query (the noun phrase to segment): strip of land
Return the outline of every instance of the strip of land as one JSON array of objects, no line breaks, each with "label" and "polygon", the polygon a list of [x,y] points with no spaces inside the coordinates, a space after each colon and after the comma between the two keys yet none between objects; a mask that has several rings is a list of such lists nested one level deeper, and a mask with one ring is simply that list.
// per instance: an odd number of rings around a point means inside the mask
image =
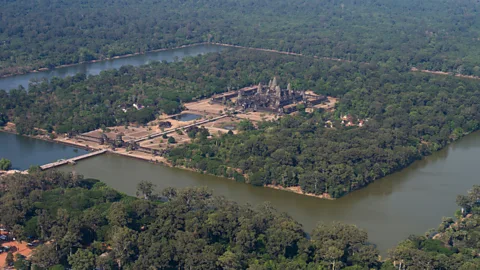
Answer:
[{"label": "strip of land", "polygon": [[[190,143],[193,139],[187,134],[192,130],[207,130],[210,137],[218,136],[229,132],[235,134],[239,132],[238,128],[241,122],[246,120],[256,125],[262,121],[275,120],[285,115],[298,113],[298,105],[306,106],[305,112],[313,112],[318,109],[333,110],[338,99],[332,97],[320,96],[311,91],[293,91],[290,86],[283,90],[276,82],[276,78],[266,86],[259,85],[247,87],[234,91],[228,92],[204,99],[184,104],[185,109],[182,113],[174,115],[162,115],[145,125],[115,126],[95,130],[73,136],[65,134],[56,134],[56,138],[51,138],[45,135],[32,136],[36,138],[78,147],[92,151],[88,154],[65,160],[60,160],[40,166],[43,171],[68,164],[74,165],[77,161],[105,153],[110,153],[138,159],[173,167],[164,155],[170,150],[181,145]],[[320,198],[329,199],[329,196],[304,193],[300,187],[286,188],[280,188],[273,185],[267,185],[266,187],[283,190]],[[15,124],[9,122],[3,131],[7,132],[16,133]],[[187,168],[181,167],[181,169],[192,170]]]}]

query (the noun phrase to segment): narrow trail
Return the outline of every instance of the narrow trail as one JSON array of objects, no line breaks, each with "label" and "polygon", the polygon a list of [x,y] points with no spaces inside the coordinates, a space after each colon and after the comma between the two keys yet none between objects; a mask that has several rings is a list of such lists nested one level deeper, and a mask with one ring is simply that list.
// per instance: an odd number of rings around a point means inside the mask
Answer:
[{"label": "narrow trail", "polygon": [[472,79],[476,80],[480,80],[480,77],[476,76],[469,75],[455,74],[451,72],[436,71],[428,70],[421,70],[415,67],[412,67],[411,70],[413,72],[418,72],[431,74],[436,75],[448,76],[452,76],[460,78]]},{"label": "narrow trail", "polygon": [[[269,49],[242,46],[222,43],[209,43],[209,44],[235,48],[244,49],[275,53],[287,55],[290,55],[304,57],[310,57],[316,59],[348,63],[353,63],[372,64],[368,62],[360,62],[349,60],[338,58],[328,57],[324,57],[305,55],[304,54],[284,51]],[[412,72],[419,72],[426,73],[434,75],[453,76],[460,78],[480,80],[480,77],[476,76],[469,75],[455,74],[451,72],[436,71],[428,70],[421,70],[413,66],[411,69]]]}]

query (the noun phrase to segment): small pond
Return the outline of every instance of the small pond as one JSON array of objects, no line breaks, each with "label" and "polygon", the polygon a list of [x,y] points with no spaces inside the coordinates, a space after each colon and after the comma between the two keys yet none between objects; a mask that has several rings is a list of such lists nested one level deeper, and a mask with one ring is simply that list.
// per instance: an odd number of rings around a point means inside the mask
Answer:
[{"label": "small pond", "polygon": [[187,113],[183,114],[181,114],[174,117],[172,118],[174,119],[185,122],[194,120],[198,119],[202,117],[202,115]]},{"label": "small pond", "polygon": [[231,125],[225,125],[227,126],[223,126],[222,128],[228,130],[234,130],[237,128],[235,126]]}]

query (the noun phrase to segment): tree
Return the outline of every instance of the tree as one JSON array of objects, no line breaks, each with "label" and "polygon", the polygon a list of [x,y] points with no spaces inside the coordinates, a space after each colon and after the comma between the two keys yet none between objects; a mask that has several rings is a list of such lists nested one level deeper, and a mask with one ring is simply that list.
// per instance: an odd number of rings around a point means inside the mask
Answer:
[{"label": "tree", "polygon": [[0,127],[5,126],[8,121],[8,116],[2,113],[0,113]]},{"label": "tree", "polygon": [[26,257],[24,256],[19,253],[18,252],[15,256],[14,268],[18,270],[26,270],[30,269],[30,262],[24,258]]},{"label": "tree", "polygon": [[458,195],[456,200],[457,204],[461,207],[464,212],[464,214],[468,214],[474,208],[479,206],[480,204],[480,186],[476,185],[471,189],[469,190],[467,195]]},{"label": "tree", "polygon": [[241,269],[242,267],[241,261],[239,257],[234,253],[230,251],[226,251],[223,255],[221,255],[218,259],[217,265],[223,269],[227,270],[232,269]]},{"label": "tree", "polygon": [[129,214],[125,206],[122,202],[114,202],[110,207],[109,212],[108,210],[107,218],[110,224],[114,226],[120,226],[118,227],[126,226],[129,222]]},{"label": "tree", "polygon": [[171,137],[168,138],[168,143],[171,144],[175,144],[176,142],[175,138],[171,136]]},{"label": "tree", "polygon": [[156,186],[152,182],[146,181],[141,181],[137,186],[137,190],[136,195],[138,196],[142,195],[145,200],[146,200],[150,199],[153,193]]},{"label": "tree", "polygon": [[248,120],[243,120],[239,122],[237,128],[239,131],[243,131],[254,130],[255,128],[252,122]]},{"label": "tree", "polygon": [[10,170],[12,168],[12,164],[10,160],[3,158],[1,159],[0,160],[0,170]]},{"label": "tree", "polygon": [[91,252],[87,250],[81,249],[80,248],[77,252],[67,258],[69,263],[72,267],[72,269],[79,270],[89,270],[94,269],[96,265],[95,262],[95,255]]},{"label": "tree", "polygon": [[111,240],[110,239],[113,255],[117,263],[120,270],[122,267],[129,259],[135,252],[134,249],[136,242],[137,237],[136,232],[132,230],[125,227],[117,227],[113,233]]},{"label": "tree", "polygon": [[30,174],[32,174],[36,173],[41,172],[41,170],[40,166],[36,165],[31,165],[28,170],[29,175]]},{"label": "tree", "polygon": [[56,245],[54,244],[47,244],[37,247],[34,251],[31,260],[33,264],[37,265],[43,268],[48,268],[53,266],[59,263],[60,261],[59,253],[57,252]]},{"label": "tree", "polygon": [[10,250],[7,254],[5,261],[5,264],[8,266],[12,266],[14,262],[14,257],[12,252]]},{"label": "tree", "polygon": [[110,255],[106,255],[108,256],[101,256],[96,259],[96,267],[101,270],[111,270],[116,269],[116,268],[115,264]]}]

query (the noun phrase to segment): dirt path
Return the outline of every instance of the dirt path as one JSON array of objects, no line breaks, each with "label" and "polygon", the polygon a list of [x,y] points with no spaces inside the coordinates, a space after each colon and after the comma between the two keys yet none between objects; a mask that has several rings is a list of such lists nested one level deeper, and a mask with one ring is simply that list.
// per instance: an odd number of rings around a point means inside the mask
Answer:
[{"label": "dirt path", "polygon": [[456,77],[469,79],[480,80],[480,77],[476,76],[469,75],[455,74],[451,72],[436,71],[428,70],[421,70],[415,67],[412,67],[411,70],[413,72],[418,72],[432,74],[437,75],[450,76],[454,76]]}]

